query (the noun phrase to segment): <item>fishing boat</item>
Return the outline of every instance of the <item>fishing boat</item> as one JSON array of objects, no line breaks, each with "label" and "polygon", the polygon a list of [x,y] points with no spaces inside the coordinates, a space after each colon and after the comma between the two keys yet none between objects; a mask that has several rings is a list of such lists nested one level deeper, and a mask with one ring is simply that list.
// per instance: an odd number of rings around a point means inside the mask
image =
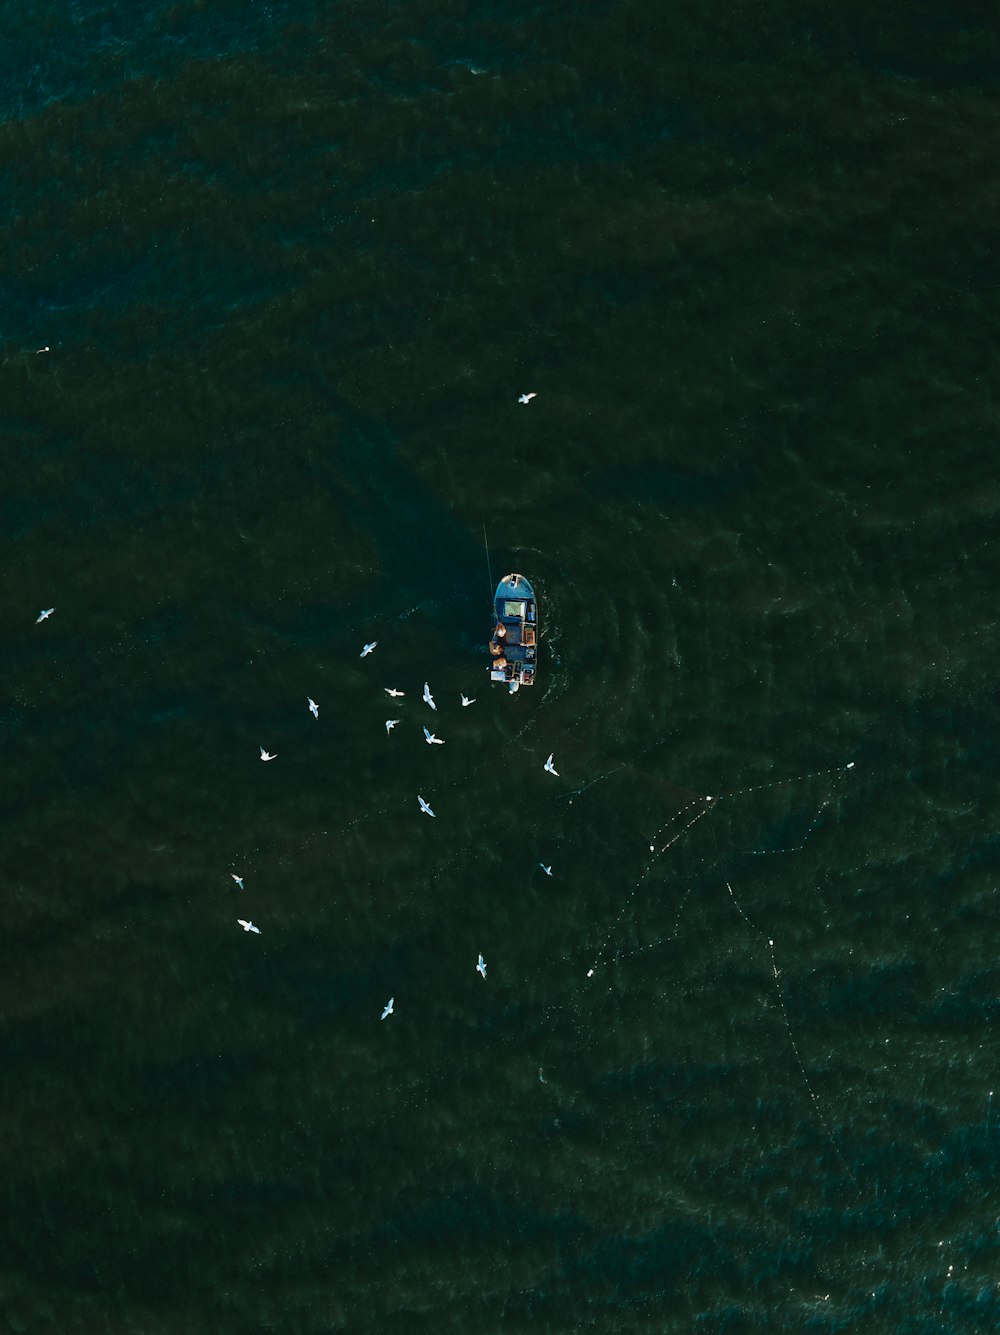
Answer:
[{"label": "fishing boat", "polygon": [[494,602],[494,630],[489,644],[491,681],[506,684],[510,692],[514,693],[522,686],[532,686],[535,680],[538,624],[537,601],[532,584],[526,577],[517,572],[504,577],[497,586]]}]

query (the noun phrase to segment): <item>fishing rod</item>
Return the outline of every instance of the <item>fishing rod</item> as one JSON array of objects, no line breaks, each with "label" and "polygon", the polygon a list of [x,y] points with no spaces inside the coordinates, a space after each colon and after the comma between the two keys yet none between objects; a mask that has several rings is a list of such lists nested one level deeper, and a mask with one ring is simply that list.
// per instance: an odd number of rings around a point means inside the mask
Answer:
[{"label": "fishing rod", "polygon": [[493,582],[485,518],[483,516],[482,522],[484,537],[484,544],[486,555],[488,570],[490,598],[492,603],[495,587]]}]

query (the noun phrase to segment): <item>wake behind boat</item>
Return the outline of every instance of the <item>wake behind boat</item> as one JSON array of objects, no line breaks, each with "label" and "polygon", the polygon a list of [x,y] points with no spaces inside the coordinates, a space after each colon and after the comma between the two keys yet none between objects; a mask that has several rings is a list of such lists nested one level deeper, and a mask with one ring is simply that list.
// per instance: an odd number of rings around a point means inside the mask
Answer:
[{"label": "wake behind boat", "polygon": [[521,687],[534,685],[536,664],[538,627],[537,602],[533,587],[528,579],[519,573],[513,573],[500,580],[495,593],[495,624],[489,647],[491,659],[490,673],[491,681],[505,683],[512,694]]}]

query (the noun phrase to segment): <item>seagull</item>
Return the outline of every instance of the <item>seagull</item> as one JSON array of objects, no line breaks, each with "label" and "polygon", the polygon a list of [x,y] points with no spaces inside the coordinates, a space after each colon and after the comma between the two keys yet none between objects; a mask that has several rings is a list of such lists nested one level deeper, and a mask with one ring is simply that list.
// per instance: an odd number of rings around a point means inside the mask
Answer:
[{"label": "seagull", "polygon": [[518,401],[520,404],[525,405],[529,403],[533,398],[537,396],[536,392],[531,392],[527,393],[523,393],[519,396]]},{"label": "seagull", "polygon": [[558,772],[554,766],[554,753],[551,753],[548,758],[543,767],[545,771],[557,776],[558,776]]},{"label": "seagull", "polygon": [[386,694],[394,698],[404,696],[406,692],[393,688],[384,688]]},{"label": "seagull", "polygon": [[472,704],[476,702],[475,697],[471,699],[467,697],[462,692],[461,697],[461,703],[462,707],[467,707]]},{"label": "seagull", "polygon": [[424,685],[424,689],[422,698],[424,702],[428,704],[432,709],[436,711],[436,705],[430,691],[429,684],[425,682]]},{"label": "seagull", "polygon": [[391,997],[385,1006],[380,1017],[383,1020],[393,1014],[394,1010],[394,997]]},{"label": "seagull", "polygon": [[51,616],[54,612],[55,608],[43,609],[36,619],[36,624],[40,623]]},{"label": "seagull", "polygon": [[395,726],[397,726],[400,721],[399,719],[391,719],[385,721],[385,725],[387,736]]},{"label": "seagull", "polygon": [[377,645],[377,640],[364,645],[359,657],[362,658],[372,653]]},{"label": "seagull", "polygon": [[239,876],[235,873],[231,873],[231,877],[237,884],[241,890],[244,889],[244,882],[243,877]]},{"label": "seagull", "polygon": [[418,793],[418,801],[420,805],[420,809],[423,813],[435,818],[435,814],[427,802]]},{"label": "seagull", "polygon": [[551,865],[546,865],[540,862],[539,861],[539,866],[550,878],[553,874]]},{"label": "seagull", "polygon": [[428,744],[445,744],[444,739],[439,739],[424,726],[423,730],[425,738]]},{"label": "seagull", "polygon": [[315,701],[312,698],[307,696],[307,701],[309,710],[318,721],[319,716],[319,708]]},{"label": "seagull", "polygon": [[270,761],[276,758],[276,754],[272,754],[268,752],[262,747],[260,747],[260,759],[265,762]]},{"label": "seagull", "polygon": [[478,971],[485,980],[486,977],[486,966],[481,952],[478,957],[478,962],[476,967],[477,973]]},{"label": "seagull", "polygon": [[243,928],[245,932],[257,934],[260,934],[260,929],[250,921],[241,919],[237,919],[237,923]]}]

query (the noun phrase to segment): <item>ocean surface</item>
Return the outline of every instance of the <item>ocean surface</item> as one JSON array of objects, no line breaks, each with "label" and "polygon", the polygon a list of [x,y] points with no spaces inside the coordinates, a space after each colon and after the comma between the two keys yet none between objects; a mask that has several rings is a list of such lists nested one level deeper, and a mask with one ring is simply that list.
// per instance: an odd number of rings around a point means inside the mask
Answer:
[{"label": "ocean surface", "polygon": [[[0,268],[0,626],[0,1059],[0,1329],[27,1335],[377,1332],[966,1333],[1000,1326],[998,573],[1000,27],[987,3],[553,3],[7,0],[0,23],[0,192],[6,260]],[[512,697],[486,679],[492,585],[512,569],[535,581],[543,629],[537,686]]]}]

